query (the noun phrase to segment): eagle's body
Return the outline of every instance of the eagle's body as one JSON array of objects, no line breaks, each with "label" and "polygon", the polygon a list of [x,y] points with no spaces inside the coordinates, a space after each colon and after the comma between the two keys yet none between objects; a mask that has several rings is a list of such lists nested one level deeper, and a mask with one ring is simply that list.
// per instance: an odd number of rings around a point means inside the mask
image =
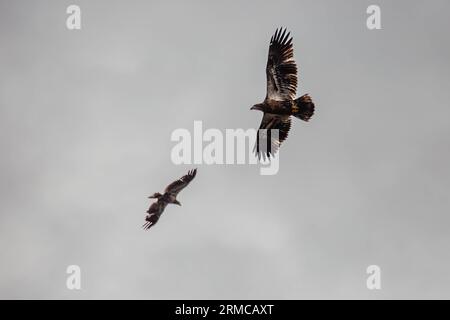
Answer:
[{"label": "eagle's body", "polygon": [[162,214],[164,210],[168,204],[176,204],[181,206],[181,204],[176,198],[179,192],[183,189],[193,180],[196,175],[196,169],[190,171],[185,175],[179,179],[167,186],[163,194],[159,193],[155,193],[148,198],[155,198],[158,200],[152,204],[147,211],[146,222],[142,227],[147,230],[151,227],[156,224]]},{"label": "eagle's body", "polygon": [[266,113],[283,116],[291,116],[296,107],[294,100],[288,100],[280,101],[268,99],[266,99],[263,103],[255,105],[259,107],[258,111],[259,109],[265,113]]},{"label": "eagle's body", "polygon": [[[290,37],[290,33],[286,33],[286,29],[277,29],[271,39],[266,69],[267,83],[267,92],[266,97],[262,103],[254,105],[251,109],[264,112],[255,148],[258,157],[269,157],[276,153],[282,142],[287,138],[291,125],[291,115],[307,122],[314,113],[314,104],[308,94],[306,94],[295,100],[297,85],[297,66],[293,57],[293,52],[292,37]],[[278,129],[278,137],[272,135],[271,130]],[[260,131],[265,128],[267,131]]]}]

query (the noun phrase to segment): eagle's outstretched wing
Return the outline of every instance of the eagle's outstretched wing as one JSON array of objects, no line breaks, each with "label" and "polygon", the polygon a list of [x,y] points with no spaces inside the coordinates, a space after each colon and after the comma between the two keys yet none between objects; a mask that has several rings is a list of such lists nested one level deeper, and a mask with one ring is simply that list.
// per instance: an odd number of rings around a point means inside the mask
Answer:
[{"label": "eagle's outstretched wing", "polygon": [[158,200],[158,201],[153,203],[147,211],[148,214],[145,219],[146,221],[143,227],[146,231],[147,230],[151,227],[156,224],[164,210],[167,205],[167,202]]},{"label": "eagle's outstretched wing", "polygon": [[[254,149],[259,160],[262,156],[264,160],[277,152],[282,142],[287,138],[291,125],[291,120],[290,116],[284,116],[267,113],[265,113],[262,119],[258,132],[256,143]],[[273,129],[278,129],[278,136],[277,138],[276,133],[271,131]],[[260,130],[265,129],[267,130]]]},{"label": "eagle's outstretched wing", "polygon": [[169,185],[166,187],[165,192],[167,192],[175,196],[183,189],[193,180],[196,175],[197,169],[189,170],[188,174],[185,175],[179,179],[173,182]]},{"label": "eagle's outstretched wing", "polygon": [[287,30],[281,28],[276,30],[275,34],[272,36],[270,44],[267,64],[266,68],[267,84],[267,94],[266,98],[280,101],[287,100],[291,100],[295,98],[297,86],[297,67],[293,57],[293,50],[292,37],[290,37],[290,32],[286,33]]}]

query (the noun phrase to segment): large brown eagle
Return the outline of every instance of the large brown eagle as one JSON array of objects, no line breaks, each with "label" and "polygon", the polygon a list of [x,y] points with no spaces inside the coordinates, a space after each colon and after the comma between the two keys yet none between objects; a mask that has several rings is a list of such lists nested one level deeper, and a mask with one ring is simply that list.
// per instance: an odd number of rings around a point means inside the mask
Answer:
[{"label": "large brown eagle", "polygon": [[181,204],[176,198],[179,192],[183,189],[193,180],[196,175],[197,170],[195,169],[189,171],[186,175],[168,185],[163,193],[165,194],[155,193],[148,198],[155,198],[158,200],[152,204],[147,211],[148,215],[145,217],[146,222],[143,226],[144,229],[147,230],[151,227],[156,224],[162,214],[164,210],[168,204],[175,204],[181,206]]},{"label": "large brown eagle", "polygon": [[[254,105],[250,110],[261,110],[264,114],[258,133],[255,149],[258,158],[268,158],[276,153],[283,141],[287,138],[291,125],[291,115],[307,122],[314,113],[314,105],[308,93],[295,100],[297,85],[297,67],[293,55],[293,49],[292,38],[287,30],[281,28],[276,30],[275,34],[271,38],[266,69],[267,83],[267,92],[265,100],[261,103]],[[278,139],[273,133],[270,129],[278,129]]]}]

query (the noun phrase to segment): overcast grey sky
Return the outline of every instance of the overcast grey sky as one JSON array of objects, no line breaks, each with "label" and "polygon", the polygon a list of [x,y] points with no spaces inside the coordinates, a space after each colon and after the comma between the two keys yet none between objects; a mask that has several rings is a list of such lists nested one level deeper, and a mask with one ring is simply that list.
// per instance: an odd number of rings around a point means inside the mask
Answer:
[{"label": "overcast grey sky", "polygon": [[[287,299],[310,298],[450,298],[450,170],[450,82],[449,1],[437,1],[175,1],[0,1],[0,130],[1,164],[0,195],[0,298],[80,298],[195,299],[242,298]],[[170,159],[172,130],[179,128],[192,130],[194,120],[202,120],[204,128],[257,128],[262,114],[248,109],[265,97],[265,68],[269,39],[278,26],[286,26],[294,36],[295,57],[300,69],[299,95],[309,92],[316,104],[316,113],[309,124],[296,120],[281,150],[280,171],[276,176],[261,176],[255,165],[199,166],[197,177],[179,197],[183,207],[169,206],[157,225],[146,233],[141,228],[149,202],[146,197],[182,175],[193,166],[175,166]],[[65,29],[66,9],[69,4],[78,4],[82,11],[82,29],[76,32]],[[66,266],[78,264],[82,271],[82,291],[71,291],[66,288]],[[382,291],[371,291],[366,288],[366,268],[373,263],[382,269]],[[382,30],[369,31],[366,27],[366,7],[374,3],[381,6]]]}]

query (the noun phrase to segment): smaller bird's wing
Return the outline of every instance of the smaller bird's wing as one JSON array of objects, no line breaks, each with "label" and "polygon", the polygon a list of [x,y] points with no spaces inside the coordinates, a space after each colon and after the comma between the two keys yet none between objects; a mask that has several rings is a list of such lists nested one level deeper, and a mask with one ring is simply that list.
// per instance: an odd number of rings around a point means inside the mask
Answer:
[{"label": "smaller bird's wing", "polygon": [[[277,152],[282,142],[287,138],[291,125],[291,120],[290,116],[283,116],[267,113],[265,113],[262,119],[258,132],[256,143],[254,149],[259,160],[262,156],[264,160]],[[274,129],[278,129],[278,138],[273,131],[270,131]]]},{"label": "smaller bird's wing", "polygon": [[292,37],[290,37],[290,32],[286,33],[286,29],[277,29],[274,35],[272,36],[269,48],[268,59],[266,68],[267,84],[267,94],[266,98],[281,101],[295,98],[297,87],[297,67],[293,55],[293,50]]},{"label": "smaller bird's wing", "polygon": [[183,189],[193,180],[196,175],[197,169],[189,170],[188,174],[185,175],[179,179],[173,182],[169,185],[166,187],[165,192],[167,192],[175,196]]},{"label": "smaller bird's wing", "polygon": [[164,210],[167,205],[167,202],[158,200],[158,201],[153,203],[149,208],[147,211],[148,214],[145,219],[146,221],[143,227],[146,231],[147,230],[151,227],[156,224],[162,214]]}]

